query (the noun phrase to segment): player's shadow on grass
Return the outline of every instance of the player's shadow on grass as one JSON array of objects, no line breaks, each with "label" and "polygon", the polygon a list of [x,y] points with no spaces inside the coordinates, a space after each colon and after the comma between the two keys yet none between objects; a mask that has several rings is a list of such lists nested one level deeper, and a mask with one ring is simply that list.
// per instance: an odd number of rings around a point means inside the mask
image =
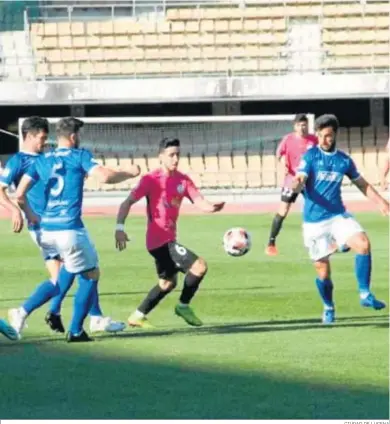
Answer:
[{"label": "player's shadow on grass", "polygon": [[[118,337],[130,337],[139,338],[148,337],[179,336],[186,334],[194,336],[202,335],[219,334],[253,333],[266,332],[294,331],[311,330],[328,330],[335,329],[364,327],[389,328],[389,316],[385,315],[375,315],[377,316],[349,317],[340,317],[335,325],[325,325],[321,323],[320,319],[281,320],[259,321],[213,325],[207,325],[203,327],[191,328],[192,327],[173,329],[166,329],[162,327],[159,329],[145,331],[141,330],[136,330],[119,334]],[[112,337],[111,335],[102,335],[101,338]],[[352,322],[358,320],[363,322]]]},{"label": "player's shadow on grass", "polygon": [[[374,327],[378,328],[389,328],[389,324],[383,323],[341,323],[334,325],[324,325],[319,322],[315,324],[303,325],[286,325],[286,324],[278,326],[272,325],[266,325],[259,323],[256,325],[247,326],[233,325],[226,325],[210,326],[193,329],[161,330],[159,331],[155,330],[142,332],[124,333],[119,336],[122,337],[130,337],[139,338],[146,337],[177,336],[185,334],[188,335],[193,336],[217,334],[225,334],[223,335],[234,334],[263,333],[268,332],[287,332],[294,331],[317,330],[321,330],[328,331],[332,330],[337,331],[337,329],[346,328]],[[101,337],[111,337],[108,334]]]},{"label": "player's shadow on grass", "polygon": [[[122,333],[110,334],[102,334],[95,336],[95,343],[102,342],[109,338],[156,338],[171,336],[180,336],[184,335],[197,336],[215,334],[227,334],[273,332],[287,331],[320,330],[335,330],[344,328],[371,327],[389,329],[389,316],[385,315],[371,315],[369,316],[360,316],[342,317],[338,319],[336,324],[329,326],[323,325],[318,318],[316,319],[253,321],[249,322],[223,324],[215,325],[207,325],[203,327],[169,328],[162,327],[151,330],[128,330]],[[65,336],[63,335],[52,333],[52,335],[44,336],[26,336],[21,341],[14,343],[9,342],[4,339],[0,340],[0,358],[1,356],[1,351],[9,352],[11,350],[18,351],[29,345],[36,346],[55,343],[64,341]],[[363,322],[350,322],[358,320]]]},{"label": "player's shadow on grass", "polygon": [[[274,286],[258,286],[254,287],[245,287],[219,288],[218,287],[214,288],[206,288],[202,289],[202,292],[221,292],[248,291],[252,291],[270,289],[274,288]],[[99,297],[120,296],[147,295],[148,290],[144,291],[137,291],[115,292],[99,293]],[[0,299],[0,303],[11,302],[24,302],[27,298],[4,298]],[[74,293],[66,295],[66,298],[74,298]]]},{"label": "player's shadow on grass", "polygon": [[274,323],[270,324],[259,323],[255,324],[240,326],[242,325],[236,325],[212,326],[203,328],[198,330],[199,333],[210,334],[227,334],[267,332],[303,331],[308,330],[332,330],[337,331],[337,329],[346,328],[371,327],[385,324],[383,328],[389,328],[388,323],[368,322],[355,323],[351,322],[339,322],[334,325],[324,325],[318,321],[310,324],[306,323],[296,324],[288,323],[278,324]]},{"label": "player's shadow on grass", "polygon": [[209,362],[199,362],[186,357],[188,350],[179,343],[172,346],[174,355],[163,357],[156,351],[145,348],[145,356],[127,346],[127,352],[116,345],[104,350],[98,345],[65,345],[23,346],[26,348],[7,354],[3,353],[0,365],[2,392],[0,399],[0,416],[4,419],[237,419],[345,419],[349,417],[358,417],[362,420],[373,419],[388,419],[388,393],[386,389],[379,387],[349,385],[347,381],[331,382],[318,370],[298,374],[273,366],[267,367],[264,359],[261,366],[253,366],[250,371],[209,358]]},{"label": "player's shadow on grass", "polygon": [[[273,286],[256,286],[254,287],[233,287],[229,288],[223,287],[202,288],[202,292],[224,292],[245,291],[255,291],[260,290],[271,289],[275,287]],[[114,293],[99,293],[100,298],[101,297],[110,296],[133,295],[146,295],[149,291],[147,290],[145,291],[137,291]]]}]

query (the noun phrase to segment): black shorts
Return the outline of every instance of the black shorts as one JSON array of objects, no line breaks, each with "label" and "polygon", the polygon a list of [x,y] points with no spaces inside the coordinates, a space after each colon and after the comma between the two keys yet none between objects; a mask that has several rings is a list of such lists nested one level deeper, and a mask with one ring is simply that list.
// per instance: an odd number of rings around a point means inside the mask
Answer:
[{"label": "black shorts", "polygon": [[294,193],[292,189],[287,187],[283,187],[281,193],[281,201],[290,204],[295,203],[296,200],[299,194],[300,193]]},{"label": "black shorts", "polygon": [[170,242],[166,244],[150,251],[149,252],[155,259],[157,273],[159,278],[168,280],[174,277],[179,272],[186,273],[198,259],[197,255],[188,249],[176,242]]}]

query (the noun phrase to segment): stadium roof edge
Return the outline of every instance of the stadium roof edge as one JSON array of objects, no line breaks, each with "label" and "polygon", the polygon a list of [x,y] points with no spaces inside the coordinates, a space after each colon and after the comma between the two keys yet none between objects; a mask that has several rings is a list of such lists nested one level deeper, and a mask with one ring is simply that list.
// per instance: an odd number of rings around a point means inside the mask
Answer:
[{"label": "stadium roof edge", "polygon": [[[41,6],[39,7],[44,9],[72,7],[73,8],[98,8],[133,7],[137,8],[160,7],[164,8],[171,7],[190,7],[213,6],[222,6],[226,7],[231,6],[244,7],[242,8],[258,5],[280,4],[282,5],[297,4],[297,0],[143,0],[139,0],[120,2],[115,2],[105,1],[101,3],[97,2],[93,2],[89,0],[84,3],[72,4],[73,2],[59,1],[54,4]],[[312,5],[330,3],[336,3],[336,0],[301,0],[300,4],[308,4]],[[356,3],[358,0],[338,0],[336,4],[347,3]],[[370,3],[383,3],[384,0],[370,0]]]}]

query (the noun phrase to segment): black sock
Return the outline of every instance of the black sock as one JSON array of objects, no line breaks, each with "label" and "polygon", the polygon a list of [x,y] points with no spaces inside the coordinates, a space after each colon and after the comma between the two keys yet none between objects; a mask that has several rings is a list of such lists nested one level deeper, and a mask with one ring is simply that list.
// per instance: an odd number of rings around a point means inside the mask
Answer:
[{"label": "black sock", "polygon": [[146,297],[138,308],[138,312],[139,311],[146,315],[152,310],[153,310],[158,303],[170,292],[170,290],[166,291],[162,290],[159,285],[155,285],[149,292]]},{"label": "black sock", "polygon": [[272,223],[270,236],[269,241],[269,245],[275,245],[275,241],[282,227],[283,222],[285,218],[285,217],[278,214],[276,214],[274,218]]},{"label": "black sock", "polygon": [[188,272],[185,277],[184,281],[184,285],[180,298],[180,303],[185,304],[189,304],[191,300],[195,294],[198,289],[201,282],[205,275],[201,276],[196,276],[190,272]]}]

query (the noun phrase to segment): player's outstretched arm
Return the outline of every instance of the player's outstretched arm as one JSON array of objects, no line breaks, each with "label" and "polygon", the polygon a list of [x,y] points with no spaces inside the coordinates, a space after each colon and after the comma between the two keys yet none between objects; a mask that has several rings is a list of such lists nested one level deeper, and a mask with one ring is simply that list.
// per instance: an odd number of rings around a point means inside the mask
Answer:
[{"label": "player's outstretched arm", "polygon": [[225,205],[225,202],[211,202],[206,199],[201,195],[198,195],[193,201],[193,202],[196,207],[204,212],[209,213],[214,213],[222,210]]},{"label": "player's outstretched arm", "polygon": [[92,175],[97,177],[101,183],[110,184],[115,184],[120,183],[129,179],[134,178],[140,175],[140,167],[137,165],[131,165],[126,171],[120,170],[116,170],[102,166],[97,166],[91,170],[91,175]]},{"label": "player's outstretched arm", "polygon": [[22,178],[18,185],[15,195],[17,203],[22,210],[25,214],[28,222],[32,224],[39,223],[39,218],[32,211],[29,205],[26,195],[31,186],[33,182],[32,178],[28,175],[24,174]]},{"label": "player's outstretched arm", "polygon": [[184,196],[190,200],[196,207],[206,213],[214,213],[219,211],[223,209],[225,205],[225,202],[211,202],[205,199],[190,177],[186,175],[186,190],[185,188]]},{"label": "player's outstretched arm", "polygon": [[359,176],[358,178],[352,181],[355,186],[369,199],[379,207],[379,209],[383,215],[388,216],[389,214],[389,202],[381,196],[371,184],[363,177]]},{"label": "player's outstretched arm", "polygon": [[12,202],[7,193],[7,188],[0,185],[0,204],[10,212],[11,212],[12,227],[14,232],[19,233],[23,228],[23,218],[20,208]]},{"label": "player's outstretched arm", "polygon": [[118,211],[117,216],[116,225],[115,238],[116,248],[120,251],[126,249],[126,244],[129,240],[128,236],[124,229],[124,225],[127,217],[133,204],[137,201],[133,199],[132,194],[130,194],[121,204]]}]

